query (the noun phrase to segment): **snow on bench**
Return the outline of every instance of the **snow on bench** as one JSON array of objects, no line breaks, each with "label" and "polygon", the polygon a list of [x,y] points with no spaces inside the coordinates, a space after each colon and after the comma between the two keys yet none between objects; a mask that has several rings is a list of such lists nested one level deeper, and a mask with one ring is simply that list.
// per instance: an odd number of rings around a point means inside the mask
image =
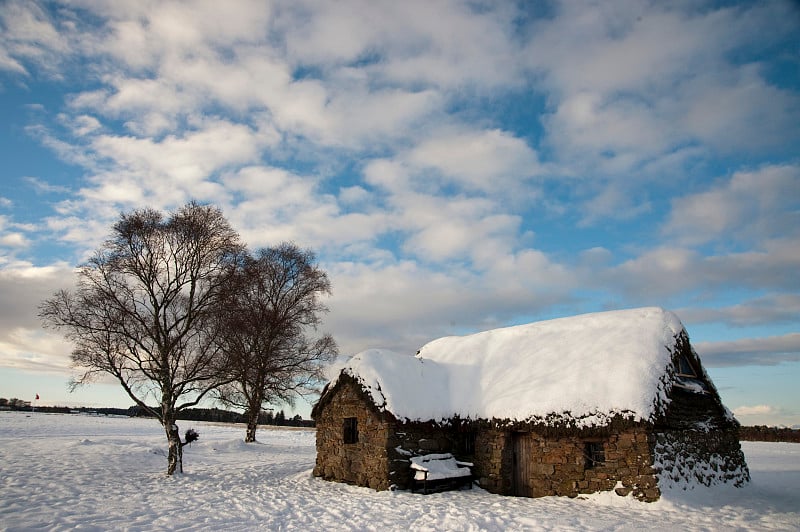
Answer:
[{"label": "snow on bench", "polygon": [[427,494],[430,488],[441,488],[448,489],[452,487],[458,487],[463,484],[472,484],[472,475],[471,468],[474,463],[457,461],[450,452],[411,457],[411,468],[415,470],[414,479],[415,486],[422,484],[423,492]]}]

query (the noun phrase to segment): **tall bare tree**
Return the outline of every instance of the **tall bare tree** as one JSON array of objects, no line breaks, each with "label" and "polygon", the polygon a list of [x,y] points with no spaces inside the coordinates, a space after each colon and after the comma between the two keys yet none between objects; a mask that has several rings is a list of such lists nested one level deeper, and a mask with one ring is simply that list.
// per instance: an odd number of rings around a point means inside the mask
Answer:
[{"label": "tall bare tree", "polygon": [[235,271],[237,262],[245,254],[238,237],[218,208],[191,202],[167,217],[153,209],[137,210],[121,216],[112,228],[112,235],[78,271],[75,291],[59,291],[41,304],[39,314],[45,326],[61,330],[75,346],[72,355],[73,365],[84,372],[72,382],[74,386],[88,383],[101,374],[110,374],[118,381],[135,403],[157,417],[165,429],[168,442],[168,475],[182,469],[182,444],[176,422],[176,413],[196,404],[220,383],[218,343],[213,339],[216,323],[215,315],[223,288]]},{"label": "tall bare tree", "polygon": [[316,265],[314,252],[300,249],[289,242],[259,250],[255,255],[246,257],[228,287],[222,309],[220,347],[226,354],[226,366],[232,381],[218,390],[218,397],[224,404],[245,409],[248,420],[245,442],[255,442],[259,414],[264,404],[292,403],[296,396],[314,391],[322,378],[321,372],[325,363],[337,355],[337,345],[328,333],[314,339],[307,336],[319,326],[322,313],[328,311],[321,298],[331,290],[327,274]]}]

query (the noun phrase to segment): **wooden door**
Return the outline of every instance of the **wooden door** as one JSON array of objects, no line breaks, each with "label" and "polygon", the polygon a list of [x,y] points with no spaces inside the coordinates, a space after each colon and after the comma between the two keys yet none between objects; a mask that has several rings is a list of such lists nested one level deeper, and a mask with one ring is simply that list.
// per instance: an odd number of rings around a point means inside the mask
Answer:
[{"label": "wooden door", "polygon": [[529,433],[513,433],[513,447],[514,451],[513,460],[513,494],[517,496],[533,497],[533,491],[531,483],[532,475],[531,469],[532,463],[533,439]]}]

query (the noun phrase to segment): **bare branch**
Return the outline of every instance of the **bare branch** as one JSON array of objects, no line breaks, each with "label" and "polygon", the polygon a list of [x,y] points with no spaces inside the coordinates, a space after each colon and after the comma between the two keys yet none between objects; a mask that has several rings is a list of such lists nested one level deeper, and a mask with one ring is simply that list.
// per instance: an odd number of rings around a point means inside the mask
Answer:
[{"label": "bare branch", "polygon": [[[244,252],[238,237],[218,208],[190,203],[168,216],[152,209],[144,209],[122,214],[113,227],[111,236],[79,270],[76,292],[59,291],[40,305],[39,313],[44,325],[61,331],[74,345],[72,360],[75,367],[84,369],[84,373],[74,381],[75,385],[87,383],[102,373],[113,375],[136,404],[155,414],[165,427],[170,443],[170,472],[175,470],[173,447],[175,414],[182,408],[196,404],[214,388],[229,381],[229,376],[219,374],[221,353],[213,341],[222,291]],[[145,400],[154,394],[160,401],[160,411],[154,411]]]},{"label": "bare branch", "polygon": [[231,278],[225,291],[223,309],[219,316],[217,341],[225,353],[225,369],[233,380],[230,384],[220,387],[217,392],[218,399],[225,404],[246,409],[249,417],[247,441],[254,441],[257,415],[264,404],[282,402],[291,403],[298,394],[305,394],[320,382],[322,366],[337,354],[337,346],[329,334],[312,342],[307,336],[320,322],[320,315],[328,310],[320,300],[331,288],[327,274],[316,265],[313,252],[300,249],[292,243],[283,243],[276,247],[259,250],[255,255],[243,257],[235,276]]}]

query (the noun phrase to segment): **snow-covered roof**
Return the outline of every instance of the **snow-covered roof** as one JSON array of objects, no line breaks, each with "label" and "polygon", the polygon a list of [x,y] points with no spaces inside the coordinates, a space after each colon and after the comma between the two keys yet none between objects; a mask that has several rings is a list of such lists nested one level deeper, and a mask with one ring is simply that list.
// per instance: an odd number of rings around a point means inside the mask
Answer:
[{"label": "snow-covered roof", "polygon": [[492,330],[466,336],[441,338],[424,345],[416,356],[402,355],[390,351],[373,349],[355,355],[337,368],[336,375],[347,374],[359,381],[376,405],[401,419],[418,420],[444,420],[452,417],[525,421],[566,416],[579,426],[602,425],[611,417],[618,414],[637,420],[651,420],[657,406],[667,401],[665,376],[678,335],[685,330],[678,317],[669,311],[653,307],[589,314]]}]

